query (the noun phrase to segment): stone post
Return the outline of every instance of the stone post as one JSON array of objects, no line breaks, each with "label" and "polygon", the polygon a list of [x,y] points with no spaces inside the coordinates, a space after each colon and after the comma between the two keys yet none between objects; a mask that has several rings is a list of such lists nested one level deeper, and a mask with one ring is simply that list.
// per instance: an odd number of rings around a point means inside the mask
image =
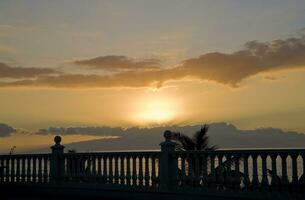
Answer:
[{"label": "stone post", "polygon": [[50,166],[50,176],[51,182],[55,182],[58,183],[62,181],[64,176],[64,156],[63,158],[64,150],[64,146],[60,144],[61,140],[61,137],[59,136],[55,136],[54,139],[55,145],[51,146],[52,152]]},{"label": "stone post", "polygon": [[165,141],[160,144],[161,148],[161,155],[159,167],[160,167],[160,185],[162,189],[170,189],[176,186],[177,182],[178,172],[178,163],[177,159],[175,155],[175,149],[176,143],[170,140],[174,134],[170,131],[168,130],[164,132],[164,135]]}]

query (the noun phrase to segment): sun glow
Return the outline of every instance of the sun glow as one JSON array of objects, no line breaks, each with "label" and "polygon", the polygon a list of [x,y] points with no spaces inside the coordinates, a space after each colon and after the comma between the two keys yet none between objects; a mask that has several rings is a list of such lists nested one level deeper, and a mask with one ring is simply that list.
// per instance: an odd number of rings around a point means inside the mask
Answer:
[{"label": "sun glow", "polygon": [[142,98],[144,99],[137,103],[136,108],[137,111],[135,113],[134,118],[138,123],[143,124],[161,124],[169,122],[173,120],[177,117],[179,108],[178,105],[177,101],[175,101],[171,98],[162,96],[151,96],[153,97],[148,97]]}]

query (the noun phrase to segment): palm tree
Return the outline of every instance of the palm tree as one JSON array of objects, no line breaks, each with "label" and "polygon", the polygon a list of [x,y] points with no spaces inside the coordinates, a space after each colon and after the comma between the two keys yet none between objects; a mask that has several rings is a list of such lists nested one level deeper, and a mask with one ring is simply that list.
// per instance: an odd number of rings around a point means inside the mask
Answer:
[{"label": "palm tree", "polygon": [[193,136],[194,137],[190,137],[184,134],[178,132],[173,134],[173,138],[171,138],[177,142],[177,149],[186,151],[191,150],[202,151],[215,150],[218,148],[215,146],[210,146],[209,143],[209,138],[207,135],[207,134],[209,127],[207,124],[204,124],[199,131],[196,132]]},{"label": "palm tree", "polygon": [[[217,145],[212,145],[212,147],[209,143],[209,138],[207,134],[209,127],[207,124],[204,124],[199,131],[198,131],[191,137],[188,136],[184,134],[182,134],[178,132],[174,133],[172,139],[176,141],[177,143],[177,147],[176,145],[177,150],[184,151],[213,151],[217,149]],[[236,184],[239,184],[244,173],[240,172],[236,172],[236,171],[230,168],[236,164],[236,159],[238,159],[238,164],[240,160],[240,159],[236,158],[233,156],[231,157],[227,157],[225,161],[221,164],[223,165],[215,167],[215,172],[217,180],[220,176],[221,176],[225,178],[225,180],[228,176],[232,176],[237,177],[237,180],[235,180]],[[189,166],[193,166],[191,170],[192,170],[194,175],[195,169],[195,159],[194,157],[186,160],[187,165]],[[199,175],[200,177],[203,169],[203,161],[201,157],[199,159]],[[179,171],[180,176],[182,172],[180,168]],[[209,160],[206,160],[206,163],[209,163]],[[204,178],[208,178],[206,177],[201,177]]]},{"label": "palm tree", "polygon": [[[217,146],[210,146],[209,143],[209,138],[207,134],[209,127],[207,124],[204,124],[199,131],[195,132],[195,134],[191,137],[186,135],[179,132],[176,132],[172,134],[172,140],[176,141],[177,145],[176,144],[176,149],[179,151],[211,151],[216,150]],[[199,174],[195,174],[196,170],[196,165],[195,167],[196,157],[186,158],[186,168],[187,168],[193,172],[191,173],[197,176],[201,176],[203,168],[203,162],[204,160],[200,157],[198,160],[200,164],[199,165]],[[182,175],[182,169],[178,168],[179,174],[180,178]],[[199,184],[196,181],[188,183],[183,183],[186,184]],[[207,177],[202,177],[205,178]]]}]

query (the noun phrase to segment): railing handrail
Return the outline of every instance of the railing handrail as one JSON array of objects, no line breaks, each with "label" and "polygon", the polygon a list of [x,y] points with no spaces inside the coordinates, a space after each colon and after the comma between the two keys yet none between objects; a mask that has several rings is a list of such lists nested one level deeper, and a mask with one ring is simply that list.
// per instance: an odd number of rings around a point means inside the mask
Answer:
[{"label": "railing handrail", "polygon": [[36,153],[34,154],[10,154],[12,155],[8,154],[4,154],[0,155],[0,158],[15,158],[30,157],[45,157],[53,155],[50,153]]},{"label": "railing handrail", "polygon": [[234,154],[236,153],[240,154],[245,153],[249,154],[254,153],[299,153],[305,153],[305,149],[270,149],[266,148],[266,149],[228,149],[207,150],[202,150],[204,151],[196,150],[178,150],[174,152],[179,153],[189,153],[196,154],[200,153],[209,154],[230,153]]},{"label": "railing handrail", "polygon": [[148,155],[158,155],[162,152],[158,151],[160,152],[94,152],[96,153],[88,152],[89,153],[85,152],[69,153],[64,153],[64,156],[78,156],[76,155],[83,156],[117,156],[124,155],[124,156],[128,155],[132,156],[137,155],[141,156]]},{"label": "railing handrail", "polygon": [[[205,153],[209,154],[228,153],[305,153],[305,148],[251,148],[247,149],[243,148],[236,148],[232,149],[226,149],[206,150],[202,151],[198,150],[177,150],[174,152],[181,153]],[[116,154],[114,155],[123,154],[153,154],[157,154],[162,152],[159,150],[143,150],[139,151],[135,150],[130,150],[132,151],[106,151],[74,152],[67,152],[63,153],[65,154],[91,155],[104,155]],[[49,156],[52,154],[50,153],[24,153],[20,154],[16,153],[17,154],[0,154],[0,157],[27,157],[32,156],[34,157]]]}]

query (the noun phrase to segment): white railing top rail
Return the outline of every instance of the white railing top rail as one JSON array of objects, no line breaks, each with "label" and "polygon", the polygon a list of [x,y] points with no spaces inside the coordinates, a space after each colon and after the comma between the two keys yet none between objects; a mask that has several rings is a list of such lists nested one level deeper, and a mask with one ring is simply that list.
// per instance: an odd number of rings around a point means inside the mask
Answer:
[{"label": "white railing top rail", "polygon": [[233,149],[229,150],[225,149],[220,149],[216,150],[211,150],[201,151],[189,150],[185,151],[183,150],[179,151],[175,151],[176,153],[187,154],[229,154],[305,154],[305,149]]},{"label": "white railing top rail", "polygon": [[53,154],[49,153],[36,153],[34,154],[8,154],[0,155],[0,158],[22,158],[37,157],[49,157]]}]

